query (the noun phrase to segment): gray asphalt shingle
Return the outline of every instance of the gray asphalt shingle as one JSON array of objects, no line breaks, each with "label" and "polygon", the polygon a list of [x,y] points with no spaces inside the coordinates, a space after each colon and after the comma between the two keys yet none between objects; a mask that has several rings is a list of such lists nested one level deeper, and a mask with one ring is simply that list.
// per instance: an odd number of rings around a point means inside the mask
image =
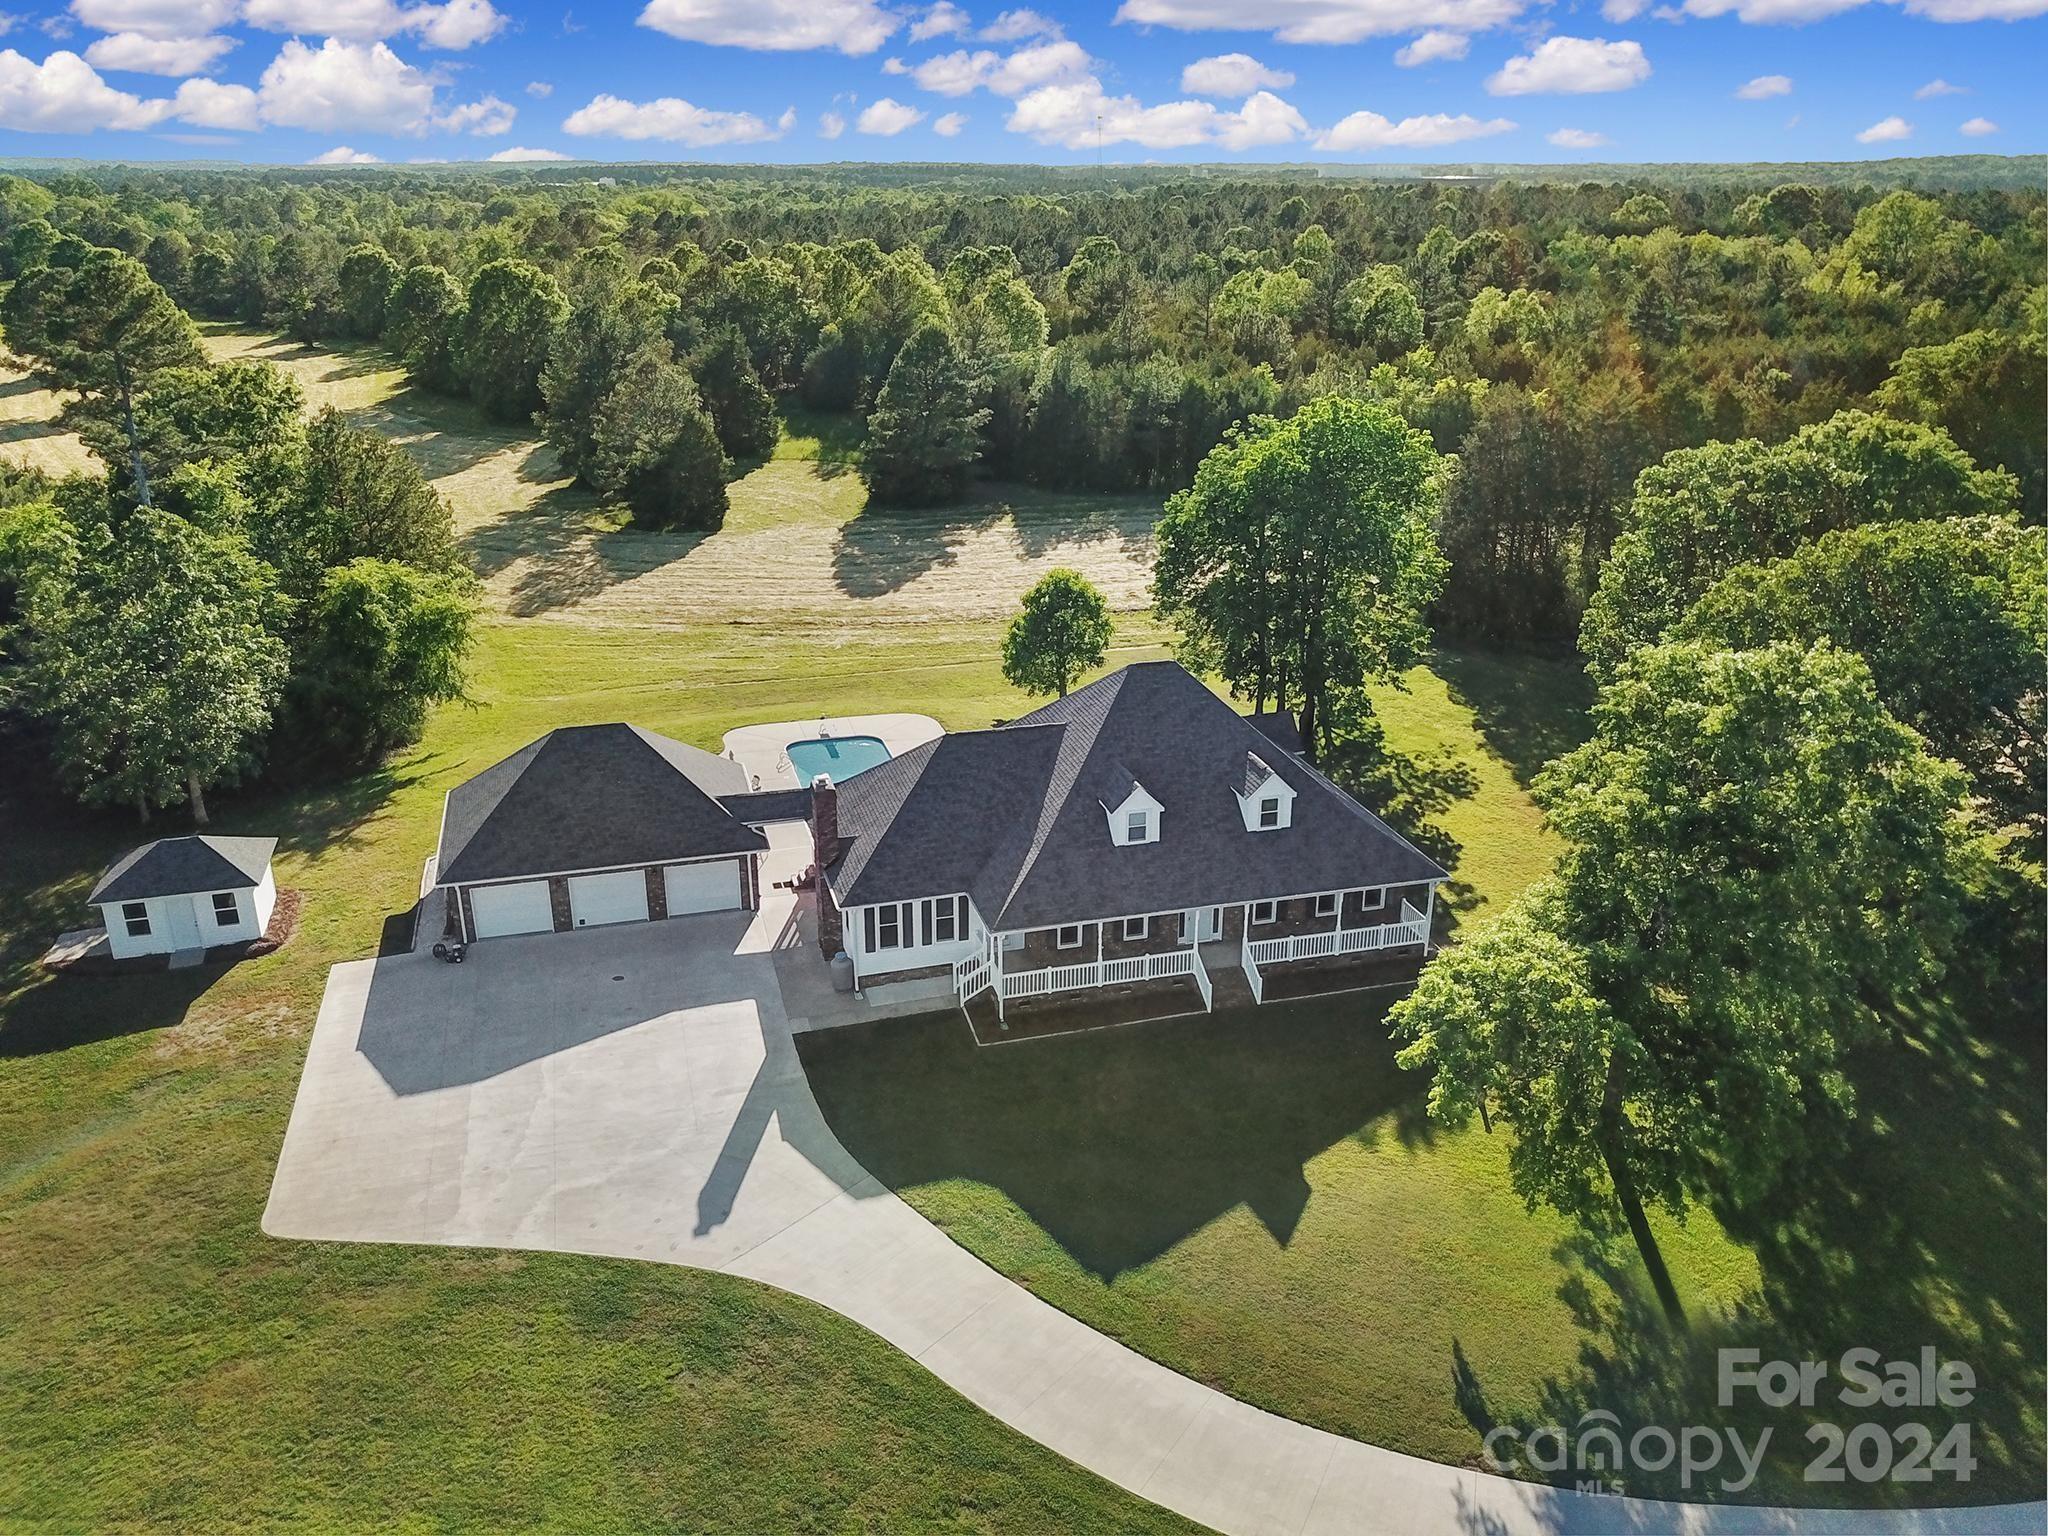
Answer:
[{"label": "gray asphalt shingle", "polygon": [[88,902],[130,901],[173,895],[256,888],[262,880],[276,846],[276,838],[194,835],[159,840],[137,847],[107,870],[92,890]]}]

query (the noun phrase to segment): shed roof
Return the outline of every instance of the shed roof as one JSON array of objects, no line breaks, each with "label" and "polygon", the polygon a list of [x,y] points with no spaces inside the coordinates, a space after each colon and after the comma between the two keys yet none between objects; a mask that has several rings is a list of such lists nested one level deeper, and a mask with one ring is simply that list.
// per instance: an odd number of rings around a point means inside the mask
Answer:
[{"label": "shed roof", "polygon": [[88,898],[91,903],[144,900],[152,897],[254,888],[262,883],[277,842],[276,838],[219,836],[202,834],[156,840],[132,850],[103,874]]}]

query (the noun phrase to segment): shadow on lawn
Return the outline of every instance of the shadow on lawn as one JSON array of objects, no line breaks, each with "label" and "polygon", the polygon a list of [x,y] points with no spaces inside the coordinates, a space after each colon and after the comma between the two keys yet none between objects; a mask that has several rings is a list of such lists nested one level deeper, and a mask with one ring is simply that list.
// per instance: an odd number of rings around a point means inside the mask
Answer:
[{"label": "shadow on lawn", "polygon": [[1444,680],[1453,701],[1471,710],[1487,743],[1509,764],[1518,783],[1526,789],[1544,764],[1581,744],[1591,732],[1588,712],[1595,692],[1576,657],[1548,661],[1525,654],[1499,655],[1483,651],[1438,650],[1432,660],[1432,669]]},{"label": "shadow on lawn", "polygon": [[879,596],[899,589],[935,569],[955,563],[967,538],[1006,523],[1024,558],[1035,561],[1061,545],[1114,541],[1131,553],[1149,549],[1160,503],[1143,498],[1080,498],[1003,484],[978,484],[958,506],[909,509],[867,505],[840,529],[833,559],[835,581],[845,595],[860,598]]},{"label": "shadow on lawn", "polygon": [[1396,993],[1386,991],[1127,1027],[1045,1041],[978,1048],[958,1014],[933,1015],[801,1035],[797,1045],[815,1096],[834,1132],[856,1159],[892,1190],[960,1178],[991,1185],[1010,1198],[1088,1271],[1104,1280],[1149,1262],[1224,1212],[1246,1205],[1284,1247],[1308,1203],[1304,1163],[1346,1137],[1428,1139],[1423,1077],[1398,1070],[1379,1020]]},{"label": "shadow on lawn", "polygon": [[[1684,1489],[1678,1469],[1630,1474],[1626,1491],[1642,1495],[1795,1503],[1918,1500],[1955,1503],[2039,1498],[2043,1479],[2044,1244],[2042,1043],[2037,1029],[1964,1020],[1948,1009],[1930,1009],[1904,1022],[1900,1038],[1861,1053],[1853,1067],[1862,1111],[1826,1156],[1815,1156],[1769,1203],[1721,1218],[1728,1231],[1757,1250],[1762,1283],[1727,1316],[1702,1315],[1682,1334],[1668,1328],[1625,1242],[1612,1250],[1585,1238],[1566,1245],[1574,1274],[1559,1293],[1583,1334],[1577,1371],[1543,1383],[1539,1412],[1512,1423],[1524,1431],[1546,1422],[1572,1427],[1597,1410],[1617,1415],[1624,1439],[1644,1425],[1734,1427],[1748,1444],[1769,1427],[1771,1451],[1753,1488],[1723,1494],[1715,1477]],[[1932,1484],[1816,1485],[1804,1473],[1820,1447],[1805,1432],[1811,1423],[1925,1424],[1937,1446],[1953,1424],[1968,1423],[1977,1469],[1966,1483],[1937,1472]],[[1858,1407],[1841,1403],[1840,1356],[1854,1347],[1917,1364],[1924,1346],[1971,1366],[1977,1386],[1968,1406]],[[1764,1360],[1819,1360],[1830,1365],[1812,1410],[1766,1408],[1745,1392],[1732,1410],[1717,1405],[1719,1349],[1756,1348]],[[1450,1367],[1461,1408],[1481,1435],[1497,1423],[1477,1366],[1455,1348]]]}]

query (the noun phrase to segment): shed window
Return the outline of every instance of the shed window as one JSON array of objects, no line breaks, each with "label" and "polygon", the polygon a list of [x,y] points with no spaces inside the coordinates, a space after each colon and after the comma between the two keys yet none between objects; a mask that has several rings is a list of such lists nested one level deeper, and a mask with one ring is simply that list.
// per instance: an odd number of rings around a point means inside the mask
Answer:
[{"label": "shed window", "polygon": [[1122,937],[1127,940],[1138,940],[1146,938],[1149,932],[1149,917],[1127,917],[1122,920]]},{"label": "shed window", "polygon": [[1335,893],[1326,893],[1316,896],[1314,911],[1317,916],[1330,916],[1336,914],[1340,897]]},{"label": "shed window", "polygon": [[1071,925],[1057,928],[1055,938],[1056,947],[1062,949],[1071,949],[1080,947],[1082,940],[1082,925]]},{"label": "shed window", "polygon": [[146,937],[152,932],[146,904],[142,902],[129,902],[122,905],[121,912],[127,935],[131,937]]},{"label": "shed window", "polygon": [[219,926],[234,926],[240,923],[240,912],[236,895],[231,892],[219,892],[212,895],[212,903],[216,921]]},{"label": "shed window", "polygon": [[1265,797],[1260,800],[1258,811],[1258,824],[1261,829],[1274,829],[1280,825],[1281,803],[1279,797]]},{"label": "shed window", "polygon": [[1273,901],[1263,901],[1253,904],[1251,921],[1255,924],[1271,924],[1277,920],[1277,903]]}]

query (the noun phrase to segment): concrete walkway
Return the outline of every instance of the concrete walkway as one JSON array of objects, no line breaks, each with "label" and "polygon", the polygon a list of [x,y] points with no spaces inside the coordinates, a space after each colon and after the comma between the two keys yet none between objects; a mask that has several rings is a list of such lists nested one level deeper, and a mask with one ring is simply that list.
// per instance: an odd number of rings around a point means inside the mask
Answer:
[{"label": "concrete walkway", "polygon": [[739,1274],[812,1299],[872,1329],[1003,1422],[1129,1490],[1233,1536],[1361,1533],[2041,1531],[2043,1505],[1911,1515],[1668,1505],[1564,1493],[1396,1454],[1269,1415],[1156,1364],[1045,1303],[961,1249],[869,1175],[838,1143],[822,1119],[798,1061],[773,959],[796,941],[789,896],[776,892],[762,914],[722,914],[477,944],[461,968],[416,955],[338,965],[331,974],[262,1226],[277,1237],[551,1249],[674,1263]]}]

